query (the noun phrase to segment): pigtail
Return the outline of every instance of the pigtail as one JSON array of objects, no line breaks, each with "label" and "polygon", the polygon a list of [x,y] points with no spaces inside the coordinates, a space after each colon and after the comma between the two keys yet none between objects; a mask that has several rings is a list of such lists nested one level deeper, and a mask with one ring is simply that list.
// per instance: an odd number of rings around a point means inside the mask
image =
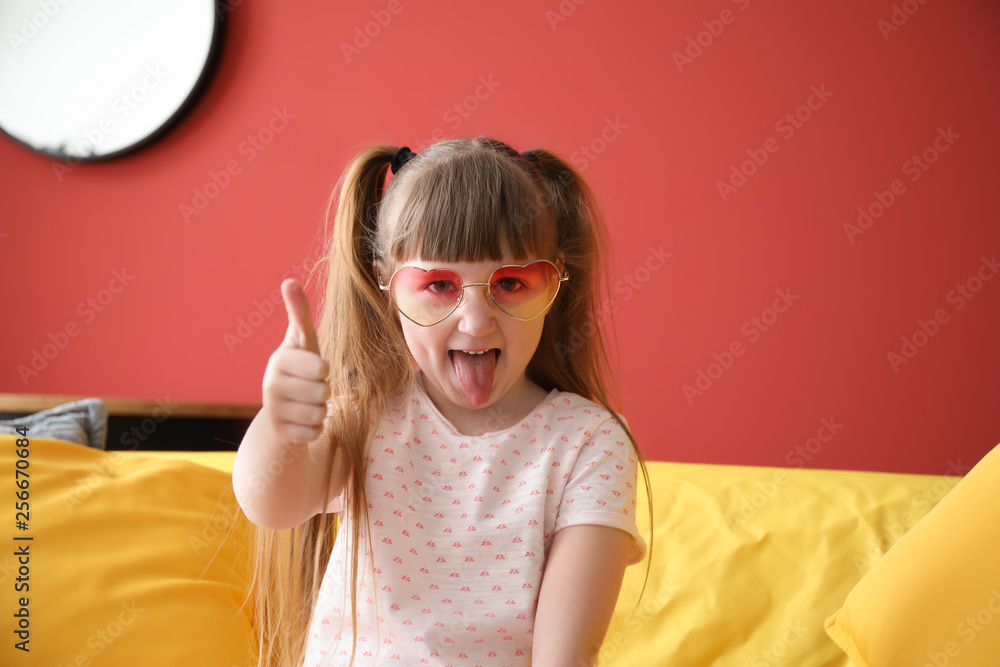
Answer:
[{"label": "pigtail", "polygon": [[[321,290],[317,333],[322,357],[330,364],[331,408],[322,437],[343,452],[348,472],[343,508],[356,518],[338,536],[338,516],[322,512],[300,526],[284,531],[259,530],[254,582],[259,650],[258,667],[283,667],[303,664],[310,620],[336,539],[347,539],[350,558],[351,619],[356,619],[359,563],[363,540],[370,539],[368,529],[368,503],[364,488],[368,459],[368,443],[393,394],[413,380],[409,353],[387,302],[379,289],[372,249],[386,175],[396,147],[381,145],[361,152],[344,171],[328,205],[326,231],[330,253],[318,269],[327,272],[325,290]],[[357,643],[357,627],[353,622],[352,657]],[[336,202],[336,214],[329,215]],[[323,493],[330,501],[328,487]]]},{"label": "pigtail", "polygon": [[317,330],[322,356],[331,363],[330,385],[334,396],[350,397],[356,408],[374,419],[386,405],[387,392],[401,389],[411,377],[408,352],[393,310],[379,288],[379,277],[374,266],[379,257],[374,247],[386,175],[396,147],[381,145],[359,154],[341,177],[337,209],[329,235],[332,239],[327,283],[320,301],[321,316]]},{"label": "pigtail", "polygon": [[[588,398],[604,393],[605,386],[613,388],[616,407],[621,403],[611,371],[611,363],[599,332],[600,289],[607,282],[607,262],[604,250],[608,245],[592,191],[572,168],[559,157],[545,150],[535,150],[538,172],[544,185],[543,198],[554,219],[557,247],[564,258],[565,270],[571,279],[564,283],[548,317],[552,324],[543,331],[543,347],[556,350],[556,355],[537,355],[529,368],[554,386],[577,392]],[[576,388],[586,388],[582,393]]]},{"label": "pigtail", "polygon": [[[564,284],[547,318],[538,350],[549,353],[536,353],[526,370],[533,381],[547,389],[554,387],[577,393],[601,405],[615,417],[631,441],[640,469],[647,496],[650,537],[653,530],[651,489],[645,460],[627,423],[621,417],[622,400],[616,377],[617,355],[612,359],[601,327],[608,326],[614,341],[612,301],[607,291],[611,284],[609,264],[605,249],[610,247],[602,217],[591,189],[573,167],[556,155],[543,149],[534,149],[532,161],[544,187],[543,197],[554,219],[558,248],[564,257],[565,271],[571,277]],[[649,563],[652,559],[653,539],[648,546]],[[648,564],[643,589],[648,581]]]}]

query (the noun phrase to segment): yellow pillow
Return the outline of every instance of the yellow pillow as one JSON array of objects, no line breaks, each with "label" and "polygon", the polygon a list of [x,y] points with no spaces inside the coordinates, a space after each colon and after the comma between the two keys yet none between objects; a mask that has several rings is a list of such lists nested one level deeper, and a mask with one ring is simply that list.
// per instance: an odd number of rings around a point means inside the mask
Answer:
[{"label": "yellow pillow", "polygon": [[1000,488],[1000,445],[975,466],[936,507],[899,539],[849,594],[842,608],[825,621],[827,633],[850,657],[856,667],[982,667],[1000,664]]},{"label": "yellow pillow", "polygon": [[[61,441],[31,438],[27,458],[19,458],[16,436],[0,435],[0,542],[0,609],[4,610],[0,624],[0,663],[44,667],[99,667],[103,665],[141,665],[145,667],[188,665],[253,665],[251,645],[252,625],[249,606],[242,608],[248,580],[248,527],[236,505],[229,474],[191,463],[100,451]],[[28,491],[29,515],[17,515],[15,492]],[[16,489],[17,481],[29,480],[28,489]],[[25,521],[28,529],[19,529],[17,521]],[[28,476],[17,476],[18,464]],[[21,642],[29,653],[15,646]]]}]

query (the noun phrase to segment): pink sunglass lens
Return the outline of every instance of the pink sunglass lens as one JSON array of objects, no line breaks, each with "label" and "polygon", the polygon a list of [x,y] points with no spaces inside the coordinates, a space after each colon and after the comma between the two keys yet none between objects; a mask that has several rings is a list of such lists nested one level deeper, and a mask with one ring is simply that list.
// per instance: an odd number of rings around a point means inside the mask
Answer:
[{"label": "pink sunglass lens", "polygon": [[437,270],[427,271],[414,267],[406,267],[399,270],[392,279],[392,294],[401,312],[414,321],[421,324],[430,324],[438,321],[449,314],[460,300],[462,294],[461,279],[456,273],[446,270]]},{"label": "pink sunglass lens", "polygon": [[536,262],[523,267],[504,267],[495,271],[491,279],[491,292],[495,301],[500,308],[514,317],[525,318],[534,317],[547,307],[554,297],[559,284],[558,275],[554,267],[546,262]]}]

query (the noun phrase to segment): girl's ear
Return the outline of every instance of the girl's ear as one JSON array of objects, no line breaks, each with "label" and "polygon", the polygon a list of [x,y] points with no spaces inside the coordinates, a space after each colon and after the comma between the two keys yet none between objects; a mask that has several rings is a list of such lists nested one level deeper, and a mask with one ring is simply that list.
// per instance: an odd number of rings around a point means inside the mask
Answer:
[{"label": "girl's ear", "polygon": [[378,269],[377,262],[373,260],[372,264],[372,268],[373,274],[376,279],[376,283],[379,285],[380,289],[383,285]]}]

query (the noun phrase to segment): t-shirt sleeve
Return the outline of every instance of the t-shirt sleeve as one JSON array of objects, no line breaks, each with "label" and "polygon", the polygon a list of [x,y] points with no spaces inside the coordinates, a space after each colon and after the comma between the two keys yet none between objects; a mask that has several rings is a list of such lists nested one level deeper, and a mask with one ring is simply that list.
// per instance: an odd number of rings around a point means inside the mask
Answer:
[{"label": "t-shirt sleeve", "polygon": [[327,513],[342,513],[344,509],[344,491],[342,490],[338,495],[330,499],[330,501],[327,505],[326,510]]},{"label": "t-shirt sleeve", "polygon": [[638,477],[638,461],[632,443],[619,423],[610,417],[598,425],[583,442],[567,482],[557,513],[555,532],[571,525],[602,525],[621,529],[633,537],[633,548],[628,564],[636,564],[644,558],[646,551],[646,542],[637,530],[635,515]]}]

